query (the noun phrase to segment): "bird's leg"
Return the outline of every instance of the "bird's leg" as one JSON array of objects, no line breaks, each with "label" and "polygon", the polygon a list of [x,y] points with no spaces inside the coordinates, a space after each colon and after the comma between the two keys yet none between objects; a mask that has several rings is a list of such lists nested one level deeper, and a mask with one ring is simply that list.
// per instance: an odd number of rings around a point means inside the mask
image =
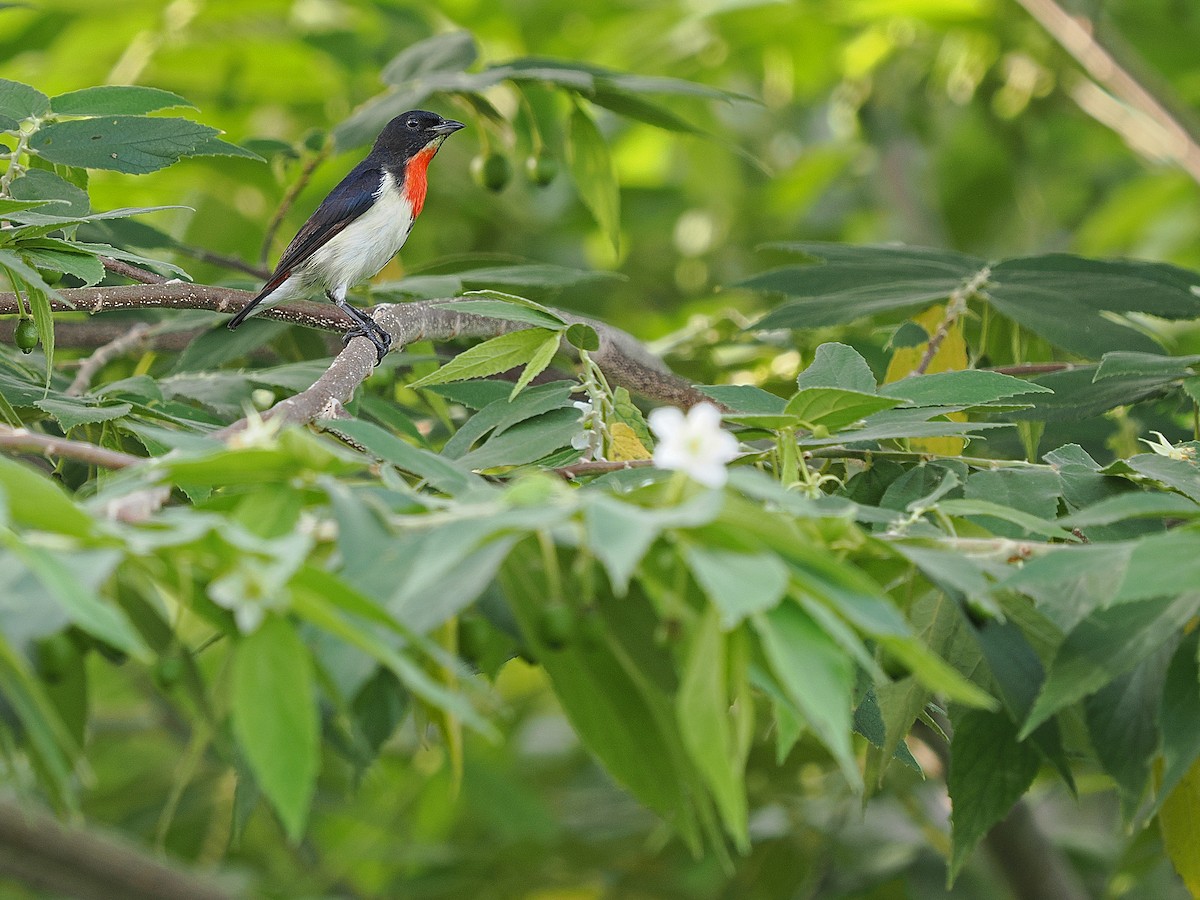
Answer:
[{"label": "bird's leg", "polygon": [[392,341],[391,336],[379,326],[372,317],[347,302],[340,292],[327,290],[325,296],[359,324],[359,328],[345,333],[344,343],[348,343],[353,338],[359,336],[366,336],[374,345],[377,352],[377,364],[381,363],[384,357],[390,348]]}]

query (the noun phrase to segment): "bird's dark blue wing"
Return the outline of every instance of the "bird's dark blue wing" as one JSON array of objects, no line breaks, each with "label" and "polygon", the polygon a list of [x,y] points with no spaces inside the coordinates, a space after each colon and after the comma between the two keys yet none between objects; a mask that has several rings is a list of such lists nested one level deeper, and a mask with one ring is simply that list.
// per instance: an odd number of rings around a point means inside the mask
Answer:
[{"label": "bird's dark blue wing", "polygon": [[364,160],[335,187],[292,240],[281,256],[271,280],[282,274],[286,277],[317,250],[370,208],[380,187],[382,169],[371,160]]}]

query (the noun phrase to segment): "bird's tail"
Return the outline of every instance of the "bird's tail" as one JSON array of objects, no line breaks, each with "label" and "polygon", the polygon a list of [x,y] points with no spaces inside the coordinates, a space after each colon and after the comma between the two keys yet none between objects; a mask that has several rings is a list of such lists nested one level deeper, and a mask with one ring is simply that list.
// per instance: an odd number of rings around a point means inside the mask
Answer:
[{"label": "bird's tail", "polygon": [[290,275],[291,271],[277,274],[271,278],[254,298],[226,324],[229,329],[235,329],[254,313],[257,307],[270,295],[277,290]]}]

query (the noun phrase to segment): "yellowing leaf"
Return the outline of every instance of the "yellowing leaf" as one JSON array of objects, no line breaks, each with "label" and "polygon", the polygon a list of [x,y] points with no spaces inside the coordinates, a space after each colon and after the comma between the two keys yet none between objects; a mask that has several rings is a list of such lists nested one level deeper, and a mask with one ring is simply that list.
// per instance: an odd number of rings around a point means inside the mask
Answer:
[{"label": "yellowing leaf", "polygon": [[615,461],[643,460],[651,458],[652,454],[644,445],[635,432],[630,426],[622,422],[615,422],[610,428],[611,439],[609,457]]},{"label": "yellowing leaf", "polygon": [[1159,815],[1159,822],[1167,854],[1193,897],[1200,897],[1200,761],[1196,761],[1165,801]]},{"label": "yellowing leaf", "polygon": [[[966,369],[968,363],[961,316],[948,328],[945,336],[923,373],[928,374]],[[898,381],[912,374],[919,366],[928,348],[927,341],[914,346],[897,348],[890,360],[884,381],[890,383]],[[946,437],[938,438],[910,439],[909,444],[914,451],[946,456],[959,456],[963,451],[965,444],[962,438]],[[919,325],[931,336],[937,332],[945,314],[946,305],[936,305],[913,317],[913,321]],[[947,417],[954,421],[967,421],[965,413],[952,413]]]}]

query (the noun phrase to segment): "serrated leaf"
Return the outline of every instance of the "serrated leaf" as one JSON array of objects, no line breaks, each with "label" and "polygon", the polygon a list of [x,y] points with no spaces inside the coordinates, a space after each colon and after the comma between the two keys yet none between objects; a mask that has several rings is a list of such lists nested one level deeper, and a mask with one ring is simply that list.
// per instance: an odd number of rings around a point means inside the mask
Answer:
[{"label": "serrated leaf", "polygon": [[0,115],[16,121],[43,116],[49,109],[50,99],[40,91],[28,85],[7,79],[0,78]]},{"label": "serrated leaf", "polygon": [[539,310],[501,300],[467,300],[463,299],[439,304],[438,309],[449,309],[481,316],[526,324],[541,328],[555,329],[561,327],[564,323],[556,317]]},{"label": "serrated leaf", "polygon": [[950,751],[950,763],[947,784],[952,804],[952,848],[948,879],[952,883],[977,844],[992,827],[1003,818],[1031,785],[1040,765],[1040,756],[1030,744],[1018,743],[1015,726],[1005,713],[970,711],[955,719]]},{"label": "serrated leaf", "polygon": [[617,252],[620,244],[620,198],[617,176],[607,143],[591,116],[577,103],[571,114],[567,140],[567,154],[572,176],[581,198]]},{"label": "serrated leaf", "polygon": [[56,163],[84,168],[104,169],[134,174],[142,174],[164,168],[187,156],[204,155],[239,155],[257,159],[256,155],[220,140],[219,130],[180,118],[156,118],[122,115],[62,121],[47,124],[31,136],[30,148],[43,158]]},{"label": "serrated leaf", "polygon": [[435,371],[412,383],[410,387],[422,387],[428,385],[485,377],[509,370],[529,361],[535,353],[552,334],[557,341],[557,333],[540,328],[530,328],[503,334],[468,349]]},{"label": "serrated leaf", "polygon": [[943,300],[985,266],[983,260],[957,253],[920,248],[882,245],[852,246],[812,242],[771,246],[797,252],[819,261],[814,264],[786,266],[765,272],[738,283],[739,287],[784,295],[790,299],[750,327],[754,330],[781,328],[808,328],[838,324],[886,312],[920,308]]},{"label": "serrated leaf", "polygon": [[973,406],[990,403],[1013,396],[1036,393],[1052,393],[1051,389],[1042,385],[999,373],[976,370],[961,370],[911,376],[879,387],[880,394],[905,400],[915,406]]},{"label": "serrated leaf", "polygon": [[840,388],[868,394],[876,393],[877,382],[873,373],[866,361],[856,350],[846,344],[832,342],[818,345],[812,363],[797,377],[797,385],[800,389],[820,387]]},{"label": "serrated leaf", "polygon": [[838,763],[843,774],[853,787],[861,789],[862,782],[851,745],[854,672],[854,662],[798,605],[789,602],[781,604],[768,612],[755,615],[752,620],[771,668],[790,701]]},{"label": "serrated leaf", "polygon": [[903,401],[858,391],[827,387],[803,388],[789,400],[785,408],[786,413],[811,426],[823,426],[831,430],[842,428],[875,413],[901,405]]},{"label": "serrated leaf", "polygon": [[238,641],[234,654],[231,689],[233,730],[256,781],[279,814],[290,839],[296,843],[304,832],[319,765],[318,725],[315,690],[310,653],[287,619],[270,615],[258,630]]},{"label": "serrated leaf", "polygon": [[513,400],[532,380],[549,366],[558,350],[561,341],[559,332],[550,332],[543,342],[535,349],[508,397]]},{"label": "serrated leaf", "polygon": [[1185,593],[1180,595],[1124,603],[1095,612],[1081,622],[1068,634],[1051,663],[1045,683],[1019,734],[1022,738],[1063,707],[1095,691],[1132,668],[1158,649],[1200,610],[1200,594]]},{"label": "serrated leaf", "polygon": [[50,108],[57,115],[76,116],[141,115],[160,110],[175,107],[195,108],[187,100],[169,91],[151,87],[131,85],[101,85],[61,94],[51,99]]},{"label": "serrated leaf", "polygon": [[733,412],[755,415],[782,415],[787,405],[787,400],[760,388],[750,385],[696,385],[697,389]]},{"label": "serrated leaf", "polygon": [[124,417],[133,410],[133,404],[126,402],[111,404],[98,404],[64,398],[45,398],[35,403],[38,408],[54,417],[66,434],[70,429],[83,425],[105,422]]}]

